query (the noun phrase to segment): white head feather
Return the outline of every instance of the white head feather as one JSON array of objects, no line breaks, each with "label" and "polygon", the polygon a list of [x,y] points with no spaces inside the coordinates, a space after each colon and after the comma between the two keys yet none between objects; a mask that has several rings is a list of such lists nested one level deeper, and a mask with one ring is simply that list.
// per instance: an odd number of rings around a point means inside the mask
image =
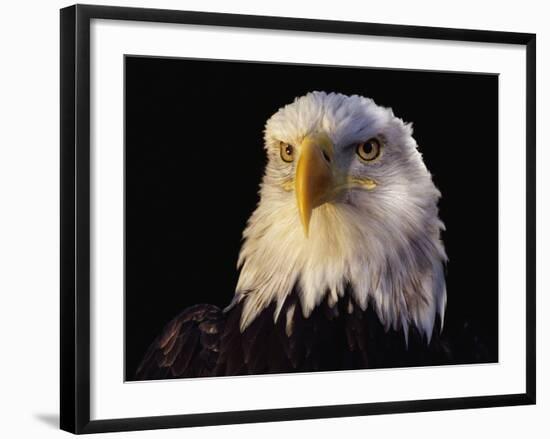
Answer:
[{"label": "white head feather", "polygon": [[[293,290],[298,292],[303,313],[307,317],[324,298],[332,305],[343,297],[347,287],[356,304],[364,310],[371,303],[385,328],[402,329],[407,337],[409,325],[414,325],[430,340],[437,313],[442,321],[446,302],[446,291],[443,267],[446,257],[439,233],[444,227],[438,217],[437,202],[440,196],[424,163],[413,138],[411,125],[394,116],[391,109],[377,106],[371,98],[313,91],[279,110],[266,122],[265,143],[268,160],[260,191],[260,200],[243,233],[244,240],[237,265],[241,270],[234,301],[244,301],[240,330],[245,329],[263,309],[275,301],[277,319],[285,299]],[[313,212],[307,238],[301,223],[294,190],[287,187],[294,175],[296,164],[283,161],[280,154],[280,142],[294,145],[298,156],[300,143],[305,135],[321,131],[331,139],[334,149],[334,165],[352,178],[368,178],[376,181],[376,187],[369,190],[355,187],[345,190],[337,200],[317,207]],[[359,160],[354,145],[373,137],[381,138],[383,146],[380,158],[370,163]]]}]

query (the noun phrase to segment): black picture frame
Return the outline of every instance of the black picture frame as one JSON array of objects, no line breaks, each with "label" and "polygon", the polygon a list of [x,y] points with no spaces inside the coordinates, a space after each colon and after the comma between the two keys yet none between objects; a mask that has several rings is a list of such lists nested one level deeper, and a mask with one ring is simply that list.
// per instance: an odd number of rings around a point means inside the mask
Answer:
[{"label": "black picture frame", "polygon": [[[534,404],[536,399],[535,244],[536,189],[535,184],[536,38],[535,34],[351,22],[167,10],[81,5],[73,5],[60,11],[60,102],[61,230],[61,276],[60,427],[74,434],[168,428],[336,417]],[[90,23],[92,19],[122,20],[315,32],[510,44],[526,46],[526,164],[527,168],[526,229],[526,392],[515,394],[328,406],[157,416],[121,419],[90,420],[90,145]]]}]

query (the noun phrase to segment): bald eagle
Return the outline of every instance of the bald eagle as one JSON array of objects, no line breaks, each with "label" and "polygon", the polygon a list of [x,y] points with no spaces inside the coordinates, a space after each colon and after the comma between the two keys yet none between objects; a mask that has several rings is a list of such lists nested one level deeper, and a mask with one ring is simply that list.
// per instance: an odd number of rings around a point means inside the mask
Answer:
[{"label": "bald eagle", "polygon": [[447,299],[444,268],[447,258],[440,235],[444,227],[438,216],[437,204],[440,196],[413,138],[411,125],[396,117],[391,109],[379,106],[371,99],[357,95],[349,96],[337,93],[311,92],[278,110],[266,123],[264,140],[267,162],[259,193],[260,199],[245,228],[237,266],[240,273],[232,302],[223,310],[213,305],[199,304],[184,310],[170,322],[149,348],[137,370],[136,379],[149,379],[354,369],[443,363],[449,352],[441,336]]}]

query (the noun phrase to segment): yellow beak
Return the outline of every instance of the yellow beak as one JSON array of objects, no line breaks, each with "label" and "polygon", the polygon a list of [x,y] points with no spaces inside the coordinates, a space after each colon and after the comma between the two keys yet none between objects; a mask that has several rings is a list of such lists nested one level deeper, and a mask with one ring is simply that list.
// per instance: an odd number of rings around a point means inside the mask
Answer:
[{"label": "yellow beak", "polygon": [[331,140],[324,134],[314,134],[316,135],[306,136],[302,142],[300,148],[300,155],[296,170],[295,185],[295,189],[299,213],[306,237],[308,236],[310,222],[313,209],[329,201],[332,192],[334,187],[334,178],[331,165],[333,157],[333,146]]}]

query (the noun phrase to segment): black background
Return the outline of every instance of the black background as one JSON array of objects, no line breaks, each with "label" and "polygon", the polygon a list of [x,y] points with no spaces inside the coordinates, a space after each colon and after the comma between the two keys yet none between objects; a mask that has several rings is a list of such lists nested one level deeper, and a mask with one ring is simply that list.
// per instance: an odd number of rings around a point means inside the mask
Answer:
[{"label": "black background", "polygon": [[[453,343],[456,362],[498,361],[498,77],[493,75],[196,60],[127,56],[125,61],[126,163],[125,190],[126,273],[125,280],[125,359],[127,379],[131,379],[147,347],[167,322],[185,307],[198,303],[211,303],[223,307],[231,301],[238,276],[236,265],[243,229],[258,200],[258,187],[266,160],[263,148],[264,123],[279,108],[313,89],[372,97],[378,105],[392,107],[396,116],[413,123],[415,138],[437,186],[441,190],[440,215],[447,228],[443,238],[449,259],[447,270],[448,300],[444,332]],[[462,343],[467,338],[475,343]]]}]

